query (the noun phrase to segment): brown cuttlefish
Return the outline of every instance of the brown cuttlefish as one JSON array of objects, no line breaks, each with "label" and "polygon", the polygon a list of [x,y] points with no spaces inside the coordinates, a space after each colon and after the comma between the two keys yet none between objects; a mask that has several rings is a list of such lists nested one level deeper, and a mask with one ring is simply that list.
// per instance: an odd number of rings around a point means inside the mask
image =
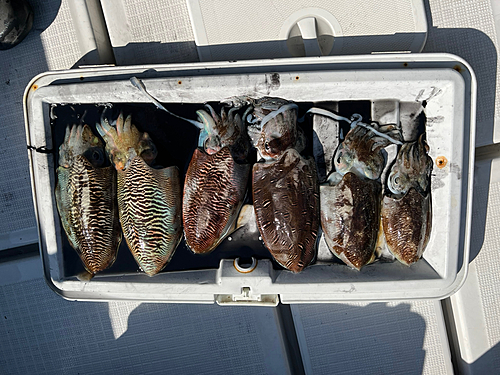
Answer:
[{"label": "brown cuttlefish", "polygon": [[65,139],[59,150],[59,166],[57,170],[58,181],[55,192],[58,211],[61,218],[61,222],[70,243],[82,260],[87,273],[82,273],[78,277],[84,280],[89,280],[97,273],[109,267],[114,263],[122,236],[121,235],[116,198],[116,174],[113,167],[105,167],[105,156],[103,144],[99,138],[94,135],[88,125],[74,125],[66,128]]},{"label": "brown cuttlefish", "polygon": [[262,161],[253,166],[253,202],[259,231],[266,246],[276,261],[285,268],[294,272],[300,272],[314,260],[316,253],[316,240],[319,227],[319,194],[315,164],[313,158],[305,158],[300,154],[305,142],[302,134],[297,127],[297,105],[281,99],[273,98],[264,98],[253,103],[253,112],[254,120],[248,131]]},{"label": "brown cuttlefish", "polygon": [[198,147],[194,152],[186,174],[183,199],[183,214],[184,234],[187,246],[196,254],[206,254],[214,250],[236,227],[237,218],[246,195],[248,179],[250,174],[251,165],[247,160],[251,146],[249,138],[244,129],[244,125],[240,115],[236,112],[238,108],[234,107],[230,109],[222,108],[220,116],[207,104],[206,107],[210,113],[204,110],[197,111],[197,116],[204,126],[199,135]]},{"label": "brown cuttlefish", "polygon": [[106,150],[117,171],[118,181],[118,189],[117,193],[120,221],[127,244],[137,263],[148,276],[153,276],[162,270],[170,260],[182,237],[181,204],[181,187],[178,168],[176,166],[158,169],[152,167],[157,154],[157,149],[147,133],[141,133],[131,121],[131,116],[126,117],[125,122],[121,112],[116,122],[116,127],[112,126],[104,119],[97,126],[97,130],[106,142]]},{"label": "brown cuttlefish", "polygon": [[357,121],[348,133],[345,139],[339,146],[334,157],[335,172],[331,173],[326,184],[320,185],[321,223],[327,245],[330,251],[349,266],[358,270],[375,259],[375,247],[378,235],[380,218],[381,184],[378,180],[385,165],[385,159],[382,153],[382,149],[393,143],[401,144],[402,138],[400,131],[395,125],[388,125],[380,126],[375,123],[368,125]]},{"label": "brown cuttlefish", "polygon": [[432,213],[430,187],[430,175],[433,164],[432,159],[427,155],[428,147],[422,134],[417,141],[405,143],[400,149],[388,176],[387,183],[387,189],[384,194],[381,211],[382,225],[388,249],[402,263],[409,266],[420,259],[429,240],[431,229]]}]

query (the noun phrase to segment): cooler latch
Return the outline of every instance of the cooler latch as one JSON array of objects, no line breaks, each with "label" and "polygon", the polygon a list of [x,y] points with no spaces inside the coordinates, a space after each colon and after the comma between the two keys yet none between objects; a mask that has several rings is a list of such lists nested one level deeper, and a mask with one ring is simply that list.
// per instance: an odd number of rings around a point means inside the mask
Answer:
[{"label": "cooler latch", "polygon": [[241,294],[217,294],[213,296],[218,305],[244,305],[267,306],[277,306],[279,302],[279,298],[277,294],[253,294],[251,288],[247,286],[241,288]]}]

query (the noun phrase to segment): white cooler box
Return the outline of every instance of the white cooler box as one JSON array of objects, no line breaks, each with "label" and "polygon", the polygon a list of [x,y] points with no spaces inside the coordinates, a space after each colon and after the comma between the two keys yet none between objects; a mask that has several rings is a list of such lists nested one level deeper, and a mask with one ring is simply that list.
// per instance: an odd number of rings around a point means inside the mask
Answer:
[{"label": "white cooler box", "polygon": [[[26,89],[24,100],[27,139],[34,201],[45,277],[50,287],[65,298],[75,300],[137,300],[141,301],[273,305],[279,303],[310,303],[355,300],[382,300],[444,298],[459,289],[466,278],[469,254],[475,135],[476,81],[470,66],[460,58],[446,54],[389,54],[379,55],[309,58],[122,67],[97,67],[44,73],[34,78]],[[425,102],[426,130],[430,156],[436,164],[437,156],[443,156],[449,161],[443,169],[434,165],[431,184],[433,225],[430,240],[421,260],[410,267],[394,262],[375,262],[356,272],[329,256],[320,240],[317,260],[302,272],[294,274],[277,266],[259,239],[258,231],[252,223],[237,231],[209,256],[194,255],[181,243],[170,263],[161,273],[151,278],[140,272],[123,239],[115,264],[88,282],[78,280],[76,274],[83,269],[76,253],[69,245],[58,215],[55,199],[57,149],[62,140],[65,126],[79,121],[85,112],[85,122],[91,124],[106,105],[110,115],[121,109],[132,114],[139,128],[155,118],[156,134],[151,135],[161,153],[170,145],[176,153],[168,156],[184,173],[197,141],[197,128],[157,109],[129,80],[133,76],[142,79],[150,93],[162,103],[192,119],[205,102],[217,102],[232,96],[275,96],[298,102],[301,109],[317,103],[363,110],[373,117],[375,113],[380,121],[410,121],[412,104]],[[254,271],[243,273],[235,262],[237,257],[256,258],[257,264]],[[378,102],[391,109],[384,111]]]}]

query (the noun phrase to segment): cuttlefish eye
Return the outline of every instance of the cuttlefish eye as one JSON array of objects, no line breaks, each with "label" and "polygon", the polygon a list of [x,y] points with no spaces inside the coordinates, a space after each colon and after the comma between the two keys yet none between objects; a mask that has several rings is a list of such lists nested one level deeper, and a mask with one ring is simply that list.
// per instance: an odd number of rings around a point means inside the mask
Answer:
[{"label": "cuttlefish eye", "polygon": [[203,144],[205,152],[210,155],[217,153],[222,147],[221,143],[220,138],[218,135],[214,135],[214,136],[206,138]]},{"label": "cuttlefish eye", "polygon": [[102,152],[97,151],[93,151],[92,156],[92,158],[96,161],[102,161],[103,157]]},{"label": "cuttlefish eye", "polygon": [[403,193],[404,188],[402,185],[403,182],[399,175],[399,173],[395,172],[397,173],[391,173],[388,180],[388,184],[387,184],[390,191],[394,194],[398,194]]},{"label": "cuttlefish eye", "polygon": [[353,163],[353,161],[352,156],[350,152],[345,150],[343,146],[341,145],[338,150],[335,156],[334,161],[335,167],[337,171],[338,172],[345,173],[349,170]]},{"label": "cuttlefish eye", "polygon": [[280,138],[272,138],[270,139],[265,141],[263,145],[264,148],[263,153],[272,158],[276,158],[280,156],[281,155],[283,151],[287,149],[286,144],[284,144],[282,139]]},{"label": "cuttlefish eye", "polygon": [[149,165],[153,162],[156,157],[157,153],[156,150],[150,149],[142,152],[141,155],[142,159]]},{"label": "cuttlefish eye", "polygon": [[337,159],[337,163],[339,164],[341,163],[341,159],[343,155],[342,151],[341,153],[340,151]]},{"label": "cuttlefish eye", "polygon": [[370,179],[375,179],[377,178],[377,174],[375,170],[374,172],[374,168],[370,165],[365,164],[363,169],[365,176],[369,178]]},{"label": "cuttlefish eye", "polygon": [[98,148],[89,148],[84,154],[84,155],[91,163],[93,165],[97,167],[101,166],[104,162],[104,153],[102,149]]}]

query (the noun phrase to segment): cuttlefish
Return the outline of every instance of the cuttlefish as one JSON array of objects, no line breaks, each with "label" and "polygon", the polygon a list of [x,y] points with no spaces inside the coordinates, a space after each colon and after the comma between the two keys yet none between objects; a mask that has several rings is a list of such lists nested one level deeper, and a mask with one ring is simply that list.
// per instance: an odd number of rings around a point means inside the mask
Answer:
[{"label": "cuttlefish", "polygon": [[375,247],[378,235],[380,219],[381,184],[378,180],[386,162],[381,150],[393,142],[401,144],[402,138],[400,131],[395,125],[388,125],[380,126],[375,123],[369,125],[362,123],[358,119],[339,146],[334,156],[334,163],[336,171],[329,175],[327,183],[320,186],[321,210],[321,223],[327,245],[331,252],[349,266],[358,270],[375,259]]},{"label": "cuttlefish", "polygon": [[153,167],[158,152],[148,133],[141,133],[132,123],[131,116],[127,117],[125,121],[121,112],[116,122],[116,127],[112,126],[104,119],[97,126],[97,130],[106,142],[106,150],[110,159],[116,168],[118,178],[117,193],[120,222],[129,248],[139,266],[149,276],[153,276],[162,270],[170,260],[182,237],[181,202],[181,185],[177,166],[158,169]]},{"label": "cuttlefish", "polygon": [[430,175],[433,163],[427,153],[428,147],[422,134],[417,141],[405,143],[400,149],[388,176],[387,183],[387,188],[384,194],[381,213],[383,229],[388,249],[400,262],[409,266],[420,259],[429,240],[431,230],[432,214],[430,186]]},{"label": "cuttlefish", "polygon": [[251,164],[247,161],[251,145],[242,120],[236,107],[229,109],[223,107],[219,116],[210,105],[206,105],[208,112],[204,110],[197,111],[197,115],[203,126],[199,137],[198,146],[195,150],[186,173],[183,201],[183,221],[186,244],[196,254],[206,254],[215,249],[236,227],[237,218],[246,195],[248,179],[250,174]]},{"label": "cuttlefish", "polygon": [[316,240],[319,227],[319,196],[316,169],[313,158],[304,158],[300,153],[304,147],[305,142],[303,134],[297,127],[297,105],[278,98],[263,98],[253,102],[253,112],[249,117],[250,126],[248,131],[257,150],[261,162],[254,164],[252,177],[253,203],[258,226],[263,241],[275,260],[285,268],[294,272],[300,272],[314,260],[316,253]]},{"label": "cuttlefish", "polygon": [[59,166],[57,170],[58,181],[55,190],[57,206],[63,227],[67,235],[70,244],[80,256],[87,273],[79,275],[80,278],[88,280],[97,273],[109,267],[114,263],[121,240],[121,235],[116,198],[116,174],[113,167],[104,167],[105,163],[104,147],[100,139],[94,135],[88,125],[75,125],[67,127],[63,144],[59,147]]}]

